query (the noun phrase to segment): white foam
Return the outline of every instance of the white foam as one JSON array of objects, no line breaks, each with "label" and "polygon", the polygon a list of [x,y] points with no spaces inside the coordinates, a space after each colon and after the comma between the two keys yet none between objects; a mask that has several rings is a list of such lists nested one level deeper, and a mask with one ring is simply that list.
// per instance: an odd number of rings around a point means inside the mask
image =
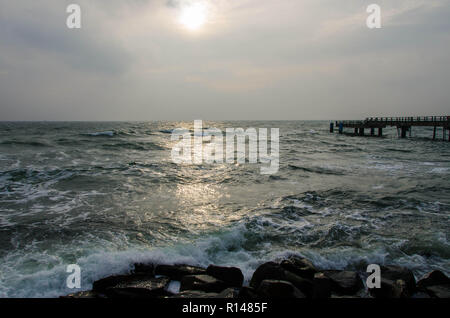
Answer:
[{"label": "white foam", "polygon": [[446,173],[449,169],[450,168],[442,167],[439,167],[431,169],[431,172],[434,173]]},{"label": "white foam", "polygon": [[176,294],[180,292],[180,281],[171,281],[168,286],[167,289],[167,291],[171,293]]},{"label": "white foam", "polygon": [[[67,265],[74,262],[81,267],[82,290],[90,290],[94,281],[110,275],[127,273],[131,271],[134,263],[176,264],[181,263],[205,267],[211,264],[239,267],[242,271],[247,285],[254,271],[261,263],[294,254],[309,258],[318,268],[331,269],[342,269],[363,263],[368,264],[374,263],[383,264],[389,259],[389,248],[400,249],[405,242],[399,241],[387,244],[383,241],[372,243],[365,243],[362,247],[336,246],[315,249],[298,246],[299,250],[290,250],[264,240],[264,230],[267,226],[282,227],[288,232],[313,226],[302,218],[294,221],[285,221],[266,215],[249,219],[257,227],[249,232],[249,221],[238,223],[226,232],[215,233],[194,241],[168,245],[161,247],[144,247],[131,244],[125,235],[115,234],[115,242],[108,242],[92,236],[73,243],[55,247],[51,251],[44,249],[41,242],[36,242],[23,248],[16,248],[0,260],[0,297],[56,297],[78,291],[66,288],[66,280],[68,275],[65,271]],[[418,260],[417,271],[429,267],[426,260],[413,255],[397,260],[408,265]],[[361,226],[350,226],[340,223],[334,225],[342,228],[347,233],[357,232]],[[257,236],[253,239],[259,240],[257,248],[248,250],[248,235]],[[177,292],[179,288],[178,282],[172,282],[169,286],[170,292]],[[441,240],[447,245],[445,234],[441,234],[437,239]],[[67,260],[67,255],[81,255],[74,259]],[[353,217],[360,218],[356,213]],[[21,245],[18,240],[15,245]]]}]

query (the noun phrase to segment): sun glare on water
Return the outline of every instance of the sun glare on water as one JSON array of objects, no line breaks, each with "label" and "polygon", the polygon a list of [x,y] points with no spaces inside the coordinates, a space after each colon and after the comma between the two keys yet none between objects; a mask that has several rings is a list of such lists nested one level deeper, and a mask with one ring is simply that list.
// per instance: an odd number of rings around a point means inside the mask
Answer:
[{"label": "sun glare on water", "polygon": [[179,17],[179,23],[188,29],[194,31],[199,29],[205,24],[207,16],[207,11],[205,5],[200,3],[196,3],[183,8]]}]

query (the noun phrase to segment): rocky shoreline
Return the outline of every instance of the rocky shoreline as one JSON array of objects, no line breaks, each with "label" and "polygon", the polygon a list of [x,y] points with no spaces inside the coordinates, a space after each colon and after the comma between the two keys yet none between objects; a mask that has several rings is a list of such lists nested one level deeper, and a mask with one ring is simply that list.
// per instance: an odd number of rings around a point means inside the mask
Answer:
[{"label": "rocky shoreline", "polygon": [[244,277],[241,270],[236,267],[224,267],[212,265],[205,268],[183,264],[172,265],[156,264],[134,264],[134,269],[130,274],[110,276],[94,282],[92,290],[79,292],[61,298],[227,298],[254,299],[263,298],[267,299],[278,298],[418,298],[450,298],[450,279],[442,272],[435,270],[425,275],[417,282],[411,270],[407,268],[393,265],[381,266],[381,287],[368,289],[365,283],[368,273],[345,270],[318,269],[308,259],[296,256],[291,256],[282,260],[268,262],[259,266],[253,274],[248,286],[244,286]]}]

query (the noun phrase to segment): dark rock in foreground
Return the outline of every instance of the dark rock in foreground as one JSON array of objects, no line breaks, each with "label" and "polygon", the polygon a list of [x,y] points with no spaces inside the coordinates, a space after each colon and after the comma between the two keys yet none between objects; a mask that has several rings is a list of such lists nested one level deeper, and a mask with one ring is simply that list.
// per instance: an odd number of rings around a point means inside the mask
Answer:
[{"label": "dark rock in foreground", "polygon": [[258,297],[256,290],[251,287],[249,287],[243,286],[240,290],[239,294],[239,298],[244,299],[257,299]]},{"label": "dark rock in foreground", "polygon": [[250,283],[250,286],[257,289],[263,280],[275,280],[286,281],[291,283],[304,294],[305,294],[309,297],[312,297],[313,289],[313,283],[309,280],[301,277],[291,272],[284,269],[281,265],[274,262],[267,262],[258,267],[254,273]]},{"label": "dark rock in foreground", "polygon": [[185,290],[187,291],[183,291],[177,294],[172,296],[171,298],[218,298],[219,293],[207,293],[202,291],[194,290]]},{"label": "dark rock in foreground", "polygon": [[183,291],[177,294],[172,296],[171,298],[225,298],[237,298],[238,296],[238,290],[237,290],[233,288],[227,288],[220,293],[208,292],[201,291],[197,290],[189,290]]},{"label": "dark rock in foreground", "polygon": [[363,284],[361,279],[357,273],[353,271],[343,271],[330,270],[324,271],[324,275],[331,279],[331,291],[343,295],[352,295],[356,293],[363,288]]},{"label": "dark rock in foreground", "polygon": [[331,290],[332,282],[330,278],[328,277],[323,273],[317,273],[314,275],[313,282],[314,287],[313,292],[313,298],[329,298],[331,295]]},{"label": "dark rock in foreground", "polygon": [[381,266],[381,288],[376,288],[368,289],[371,295],[377,298],[407,298],[412,296],[416,290],[416,284],[414,276],[411,270],[404,267],[390,265],[392,266]]},{"label": "dark rock in foreground", "polygon": [[218,298],[238,298],[239,296],[239,289],[233,288],[228,288],[218,294]]},{"label": "dark rock in foreground", "polygon": [[228,287],[226,283],[211,276],[207,275],[189,275],[182,277],[181,281],[180,291],[195,290],[207,292],[215,292],[219,293],[224,290]]},{"label": "dark rock in foreground", "polygon": [[169,283],[170,279],[166,277],[153,278],[145,277],[134,277],[134,279],[128,279],[108,287],[104,291],[105,295],[110,298],[149,298],[166,296],[171,294],[166,290]]},{"label": "dark rock in foreground", "polygon": [[[420,279],[417,283],[411,270],[404,267],[391,265],[381,266],[381,288],[363,289],[364,285],[360,276],[357,272],[345,270],[330,270],[318,269],[307,259],[295,256],[291,256],[279,262],[269,262],[261,264],[255,271],[250,281],[250,286],[243,286],[244,277],[241,270],[236,267],[225,267],[210,265],[207,269],[189,265],[157,265],[136,263],[131,274],[111,276],[95,281],[91,291],[83,291],[64,296],[60,298],[200,298],[237,298],[246,300],[264,298],[358,298],[363,297],[390,298],[450,298],[450,279],[443,273],[439,271],[432,271]],[[180,293],[174,294],[168,291],[169,284],[175,281],[180,281]]]},{"label": "dark rock in foreground", "polygon": [[278,298],[305,298],[306,296],[291,283],[286,281],[276,280],[263,280],[259,285],[257,292],[258,296],[265,298],[277,299]]},{"label": "dark rock in foreground", "polygon": [[294,256],[291,256],[287,259],[282,261],[280,265],[281,265],[281,267],[290,272],[300,277],[312,280],[314,276],[318,271],[315,267],[310,261],[305,258],[298,257]]},{"label": "dark rock in foreground", "polygon": [[231,287],[241,287],[243,283],[244,279],[242,272],[239,268],[233,267],[222,267],[214,265],[210,265],[206,270],[207,274],[218,279],[222,281]]},{"label": "dark rock in foreground", "polygon": [[283,268],[278,264],[274,262],[266,262],[258,267],[254,273],[252,277],[250,282],[250,286],[254,288],[258,288],[261,282],[265,279],[279,280],[283,280],[285,277],[284,272],[285,272]]},{"label": "dark rock in foreground", "polygon": [[71,294],[64,296],[59,297],[61,298],[106,298],[106,295],[101,294],[91,290],[89,291],[83,291]]},{"label": "dark rock in foreground", "polygon": [[139,275],[133,274],[131,275],[117,275],[111,276],[95,281],[93,285],[93,291],[100,292],[105,292],[107,288],[109,288],[117,285],[123,283],[137,281],[155,277],[152,275]]},{"label": "dark rock in foreground", "polygon": [[426,288],[426,290],[431,297],[436,298],[450,298],[450,285],[437,285],[433,286],[430,286]]},{"label": "dark rock in foreground", "polygon": [[450,284],[450,278],[448,278],[445,274],[438,270],[435,270],[423,276],[417,283],[417,287],[420,289],[425,288],[431,286],[442,285],[446,285]]},{"label": "dark rock in foreground", "polygon": [[392,281],[401,280],[402,280],[406,283],[406,287],[409,291],[413,292],[415,289],[416,285],[416,281],[414,276],[411,270],[405,267],[389,265],[390,266],[381,266],[381,277]]},{"label": "dark rock in foreground", "polygon": [[174,280],[181,280],[184,276],[189,275],[197,275],[206,274],[206,270],[204,268],[193,266],[182,264],[178,265],[160,265],[156,266],[155,271],[155,275],[161,275],[169,277]]},{"label": "dark rock in foreground", "polygon": [[424,292],[430,296],[434,298],[450,298],[450,279],[443,272],[436,270],[425,275],[418,281],[417,286],[419,290]]}]

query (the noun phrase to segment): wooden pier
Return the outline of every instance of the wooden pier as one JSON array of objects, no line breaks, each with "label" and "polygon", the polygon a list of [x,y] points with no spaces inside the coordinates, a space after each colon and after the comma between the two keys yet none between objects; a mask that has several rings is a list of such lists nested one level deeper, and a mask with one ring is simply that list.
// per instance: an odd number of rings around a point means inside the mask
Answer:
[{"label": "wooden pier", "polygon": [[[356,120],[338,121],[330,123],[330,132],[333,133],[335,125],[341,135],[344,131],[344,128],[350,128],[354,129],[354,135],[365,136],[365,131],[366,129],[370,130],[370,136],[375,136],[382,137],[383,133],[383,128],[389,127],[396,127],[399,137],[406,138],[408,132],[411,137],[411,130],[413,126],[422,126],[433,127],[433,140],[436,140],[437,136],[437,128],[442,128],[442,136],[443,140],[446,140],[446,131],[448,131],[448,141],[450,141],[450,116],[422,116],[418,117],[371,117],[364,120]],[[377,129],[377,134],[375,134],[375,129]]]}]

